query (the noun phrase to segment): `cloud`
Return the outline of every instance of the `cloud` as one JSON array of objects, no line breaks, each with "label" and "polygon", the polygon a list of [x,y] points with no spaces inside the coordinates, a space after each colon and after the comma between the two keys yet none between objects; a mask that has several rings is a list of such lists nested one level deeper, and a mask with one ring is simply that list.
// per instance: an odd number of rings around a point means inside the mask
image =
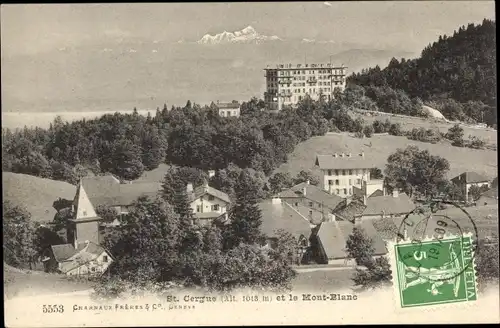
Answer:
[{"label": "cloud", "polygon": [[328,1],[324,2],[324,5],[329,7],[333,6],[328,2],[326,2]]}]

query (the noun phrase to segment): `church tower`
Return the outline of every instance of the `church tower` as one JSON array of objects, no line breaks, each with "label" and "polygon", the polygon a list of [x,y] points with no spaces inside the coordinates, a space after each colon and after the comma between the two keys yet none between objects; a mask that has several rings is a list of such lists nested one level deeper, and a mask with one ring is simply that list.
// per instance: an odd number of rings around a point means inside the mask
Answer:
[{"label": "church tower", "polygon": [[80,243],[84,243],[87,241],[93,242],[99,245],[99,222],[101,219],[96,213],[94,208],[83,186],[82,180],[79,181],[73,203],[73,218],[68,222],[67,237],[67,242],[73,244],[76,249]]}]

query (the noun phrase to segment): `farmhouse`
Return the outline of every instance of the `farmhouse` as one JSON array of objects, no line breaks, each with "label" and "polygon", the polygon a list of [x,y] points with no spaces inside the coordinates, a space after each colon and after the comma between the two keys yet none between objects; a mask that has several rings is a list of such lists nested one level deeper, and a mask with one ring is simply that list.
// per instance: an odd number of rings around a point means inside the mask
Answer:
[{"label": "farmhouse", "polygon": [[470,187],[474,185],[478,187],[489,186],[489,179],[475,172],[465,172],[450,180],[451,182],[461,188],[464,195],[464,199],[466,202],[470,200],[470,196],[469,193]]},{"label": "farmhouse", "polygon": [[[372,163],[365,158],[364,151],[356,155],[351,155],[351,153],[344,153],[329,155],[317,155],[315,162],[315,164],[321,171],[323,176],[322,181],[322,188],[331,194],[335,194],[341,197],[348,197],[353,195],[353,187],[362,188],[364,180],[366,182],[370,181],[370,170],[372,167]],[[378,187],[375,189],[379,189],[382,187]]]},{"label": "farmhouse", "polygon": [[309,181],[296,185],[277,194],[274,198],[278,198],[302,211],[305,206],[310,211],[309,215],[316,218],[318,217],[329,216],[343,200],[343,198],[337,195],[327,193],[319,187],[312,185],[311,185]]},{"label": "farmhouse", "polygon": [[272,200],[267,200],[259,203],[259,208],[261,211],[262,222],[261,229],[262,233],[266,236],[265,247],[274,247],[278,236],[278,231],[282,230],[291,234],[297,240],[297,253],[300,263],[305,260],[307,250],[310,246],[309,239],[311,235],[311,230],[313,226],[310,223],[308,218],[302,215],[288,203],[284,202],[276,198]]},{"label": "farmhouse", "polygon": [[200,225],[208,225],[217,219],[223,222],[227,221],[227,209],[230,204],[229,196],[225,193],[209,186],[206,180],[203,185],[193,189],[193,185],[191,183],[187,184],[186,189],[189,201],[195,217]]},{"label": "farmhouse", "polygon": [[77,244],[76,248],[71,244],[53,245],[45,252],[43,261],[46,272],[60,272],[67,275],[98,275],[104,273],[115,259],[112,256],[104,247],[89,241]]},{"label": "farmhouse", "polygon": [[386,254],[387,250],[384,242],[374,227],[372,221],[362,221],[355,224],[345,221],[333,221],[331,222],[324,222],[314,229],[311,238],[312,257],[317,263],[324,264],[328,264],[351,265],[355,264],[354,259],[349,259],[346,250],[346,244],[348,239],[352,232],[354,227],[359,227],[364,230],[368,237],[372,239],[373,246],[375,250],[374,256],[381,256]]}]

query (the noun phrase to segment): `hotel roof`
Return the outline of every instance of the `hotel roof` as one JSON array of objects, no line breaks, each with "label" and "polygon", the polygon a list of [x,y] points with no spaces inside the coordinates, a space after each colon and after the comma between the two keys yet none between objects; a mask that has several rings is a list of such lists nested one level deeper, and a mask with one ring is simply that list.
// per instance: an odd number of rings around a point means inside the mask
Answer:
[{"label": "hotel roof", "polygon": [[361,154],[356,154],[349,156],[349,154],[344,154],[344,156],[336,154],[330,155],[317,155],[315,165],[320,167],[320,169],[368,169],[373,167],[373,163],[365,158],[363,153]]},{"label": "hotel roof", "polygon": [[240,108],[240,104],[237,102],[230,102],[224,103],[220,102],[222,103],[217,103],[216,106],[220,109],[236,109]]}]

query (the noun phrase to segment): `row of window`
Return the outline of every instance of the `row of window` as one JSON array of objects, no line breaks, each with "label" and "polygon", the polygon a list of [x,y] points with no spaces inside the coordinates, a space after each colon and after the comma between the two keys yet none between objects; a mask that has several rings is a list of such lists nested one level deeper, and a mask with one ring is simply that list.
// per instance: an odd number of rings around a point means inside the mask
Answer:
[{"label": "row of window", "polygon": [[[329,179],[331,180],[328,180],[328,184],[331,185],[340,185],[340,181],[339,179],[333,180]],[[355,179],[356,185],[361,185],[361,179]],[[353,185],[354,179],[349,179],[348,181],[348,185]]]},{"label": "row of window", "polygon": [[[321,82],[321,81],[317,84],[320,86],[330,86],[331,84],[331,82]],[[306,85],[305,81],[304,83],[293,83],[292,86],[306,86]]]},{"label": "row of window", "polygon": [[[224,117],[224,116],[228,117],[233,116],[237,116],[237,112],[236,110],[234,111],[220,111],[220,116]],[[211,197],[213,197],[212,195]]]},{"label": "row of window", "polygon": [[306,74],[328,74],[341,75],[345,75],[345,72],[342,70],[294,70],[290,71],[286,70],[288,71],[280,71],[279,74],[281,76],[301,75]]},{"label": "row of window", "polygon": [[321,88],[317,89],[315,88],[311,88],[305,89],[307,88],[300,89],[300,88],[298,89],[283,89],[282,91],[285,93],[292,93],[290,92],[297,93],[304,93],[308,92],[309,94],[324,93],[330,93],[332,89],[328,88]]},{"label": "row of window", "polygon": [[[344,83],[339,81],[331,82],[321,82],[321,81],[317,84],[320,86],[328,86],[333,85],[338,86],[343,84]],[[271,92],[273,92],[273,90],[277,90],[278,86],[278,84],[274,83],[269,83],[267,87],[267,89]],[[300,82],[302,83],[287,83],[287,86],[293,85],[291,86],[297,87],[309,85],[304,82],[304,83]]]},{"label": "row of window", "polygon": [[334,189],[336,190],[336,194],[340,195],[342,190],[343,192],[343,194],[346,195],[352,195],[352,189],[348,188],[343,188],[343,190],[341,189]]},{"label": "row of window", "polygon": [[[213,205],[211,205],[211,211],[218,211],[220,210],[220,206],[217,204]],[[198,213],[202,212],[202,205],[197,205],[196,208],[196,212]]]},{"label": "row of window", "polygon": [[359,169],[339,170],[333,170],[329,169],[331,170],[327,170],[327,175],[329,176],[356,175],[360,175],[367,174],[369,170],[365,169]]}]

